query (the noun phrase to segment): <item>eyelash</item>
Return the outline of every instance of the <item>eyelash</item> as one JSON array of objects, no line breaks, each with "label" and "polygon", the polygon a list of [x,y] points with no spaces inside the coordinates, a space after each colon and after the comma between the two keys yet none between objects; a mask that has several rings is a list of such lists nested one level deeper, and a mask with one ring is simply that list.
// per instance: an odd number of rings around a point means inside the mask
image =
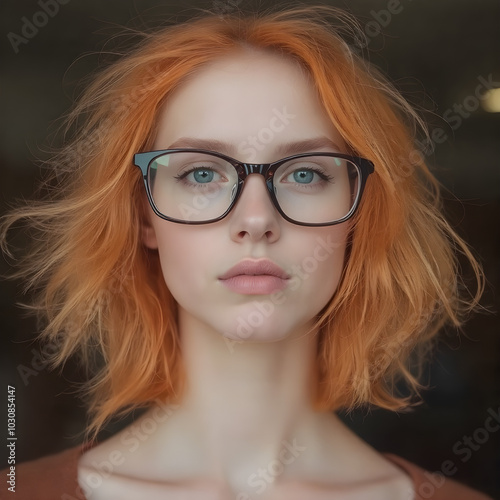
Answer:
[{"label": "eyelash", "polygon": [[[217,174],[222,178],[224,178],[224,176],[211,167],[193,167],[186,171],[185,171],[178,175],[173,178],[175,178],[177,182],[183,182],[189,174],[199,170],[205,170],[213,172]],[[196,187],[203,186],[203,184],[201,183],[192,183],[191,185]]]},{"label": "eyelash", "polygon": [[296,171],[309,171],[317,174],[321,179],[329,182],[333,180],[335,178],[319,170],[311,167],[305,167],[303,168],[299,168],[291,172],[292,173]]},{"label": "eyelash", "polygon": [[[322,181],[329,182],[334,182],[334,177],[326,174],[320,170],[310,167],[301,167],[293,170],[283,176],[287,177],[292,174],[296,171],[309,171],[314,173],[318,175]],[[176,181],[180,182],[184,181],[189,174],[198,170],[204,170],[211,171],[223,177],[222,174],[218,173],[215,169],[208,167],[193,167],[188,170],[176,176],[175,177]],[[197,183],[192,183],[192,185],[198,187],[203,186],[203,184]]]},{"label": "eyelash", "polygon": [[[326,174],[320,170],[310,167],[300,167],[290,171],[282,176],[282,178],[286,178],[292,174],[297,171],[303,171],[312,172],[317,175],[318,175],[321,181],[324,182],[330,183],[334,182],[334,177]],[[295,184],[299,185],[303,188],[312,187],[312,185],[308,184],[302,184],[296,182]]]}]

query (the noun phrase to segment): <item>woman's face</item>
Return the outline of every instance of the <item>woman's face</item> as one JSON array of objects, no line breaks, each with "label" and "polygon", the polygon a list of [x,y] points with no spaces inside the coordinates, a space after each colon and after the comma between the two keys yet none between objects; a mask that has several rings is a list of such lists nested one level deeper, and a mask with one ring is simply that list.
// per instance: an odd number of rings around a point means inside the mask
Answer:
[{"label": "woman's face", "polygon": [[[336,290],[343,267],[348,224],[322,227],[303,227],[284,220],[272,204],[262,176],[254,173],[247,178],[241,197],[229,215],[220,221],[204,225],[184,225],[163,220],[150,211],[149,223],[143,227],[143,241],[147,247],[158,250],[164,279],[179,306],[180,328],[199,328],[238,341],[274,341],[307,333],[315,316],[328,302]],[[198,71],[169,97],[160,114],[154,149],[195,148],[214,150],[247,163],[268,163],[296,153],[315,151],[345,152],[345,143],[331,123],[319,102],[313,86],[295,63],[275,55],[246,51],[222,58]],[[271,269],[271,262],[282,270]],[[241,268],[231,271],[233,267],[241,263]],[[316,143],[297,144],[309,140]]]}]

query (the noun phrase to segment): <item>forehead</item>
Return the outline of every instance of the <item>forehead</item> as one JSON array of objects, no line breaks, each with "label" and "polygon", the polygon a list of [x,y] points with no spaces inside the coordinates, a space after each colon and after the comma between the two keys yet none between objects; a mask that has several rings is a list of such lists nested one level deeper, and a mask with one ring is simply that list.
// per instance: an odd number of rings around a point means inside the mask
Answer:
[{"label": "forehead", "polygon": [[155,149],[167,148],[181,137],[195,137],[217,139],[237,145],[261,136],[262,151],[283,140],[300,140],[311,137],[326,136],[336,143],[344,143],[331,122],[319,100],[314,86],[310,78],[298,63],[287,57],[261,51],[245,49],[222,57],[208,64],[191,75],[169,96],[159,115],[158,132],[155,143]]}]

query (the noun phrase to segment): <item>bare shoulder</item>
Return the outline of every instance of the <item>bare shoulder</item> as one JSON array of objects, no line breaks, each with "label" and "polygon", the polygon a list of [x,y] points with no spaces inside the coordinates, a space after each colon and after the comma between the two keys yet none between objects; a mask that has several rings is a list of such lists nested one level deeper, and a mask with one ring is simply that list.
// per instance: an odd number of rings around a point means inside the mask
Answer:
[{"label": "bare shoulder", "polygon": [[[113,462],[109,459],[115,450],[110,450],[108,446],[97,449],[92,449],[80,459],[78,480],[86,495],[93,500],[108,500],[112,498],[119,498],[123,500],[135,500],[142,497],[151,500],[175,500],[181,498],[185,500],[248,500],[252,498],[244,493],[237,494],[224,485],[202,480],[160,480],[137,475],[121,474],[119,465],[113,469]],[[389,470],[387,474],[359,481],[352,481],[324,483],[317,481],[283,481],[269,488],[264,495],[259,495],[262,500],[340,500],[414,500],[413,482],[403,471],[389,465]],[[115,453],[115,459],[120,456]]]},{"label": "bare shoulder", "polygon": [[[173,413],[167,408],[163,408],[161,414],[156,407],[131,424],[108,439],[91,448],[81,455],[79,462],[79,469],[99,470],[103,474],[129,476],[160,470],[164,472],[175,459],[175,453],[169,454],[169,450],[175,451],[178,444],[168,431],[169,427],[164,425]],[[160,444],[166,442],[171,444],[167,449]]]},{"label": "bare shoulder", "polygon": [[307,474],[306,480],[299,483],[291,483],[286,487],[287,491],[282,497],[290,499],[309,498],[316,500],[334,500],[338,498],[345,500],[413,500],[415,496],[415,486],[411,477],[405,470],[369,445],[335,417],[326,418],[326,425],[322,433],[323,438],[316,449],[316,459],[309,462],[313,465],[306,470]]},{"label": "bare shoulder", "polygon": [[376,476],[367,477],[359,470],[359,480],[355,481],[348,479],[342,481],[337,479],[330,482],[288,481],[278,486],[269,500],[302,500],[306,498],[310,500],[414,500],[415,496],[414,485],[412,479],[400,469],[390,467],[387,473]]},{"label": "bare shoulder", "polygon": [[[182,447],[176,432],[180,428],[162,425],[170,415],[167,411],[162,414],[155,410],[145,414],[132,424],[105,441],[84,452],[80,457],[78,464],[78,481],[87,498],[94,500],[108,500],[113,497],[123,500],[137,500],[137,498],[148,498],[148,500],[172,500],[182,498],[186,500],[225,500],[223,490],[217,485],[209,481],[195,478],[202,477],[198,473],[201,458],[188,454],[181,456]],[[161,443],[170,443],[167,448]]]},{"label": "bare shoulder", "polygon": [[[259,485],[249,477],[236,487],[208,480],[207,461],[196,445],[197,439],[191,428],[185,429],[173,418],[168,425],[155,427],[147,415],[106,441],[84,453],[80,458],[78,466],[78,477],[80,485],[91,500],[108,500],[112,498],[131,500],[143,497],[149,500],[166,500],[182,498],[186,500],[249,500],[254,498]],[[327,437],[315,445],[311,444],[299,459],[288,463],[283,473],[269,479],[263,475],[264,487],[257,495],[262,500],[370,500],[414,500],[414,488],[411,478],[399,467],[347,430],[328,426],[322,435]]]},{"label": "bare shoulder", "polygon": [[413,486],[410,480],[406,476],[386,478],[377,482],[362,484],[341,484],[331,485],[311,484],[300,482],[293,482],[279,486],[269,500],[303,500],[307,498],[309,500],[413,500],[415,497]]},{"label": "bare shoulder", "polygon": [[[107,500],[118,497],[122,500],[136,500],[141,497],[150,500],[177,500],[181,498],[185,500],[229,500],[221,489],[216,485],[206,481],[179,480],[173,481],[170,473],[165,473],[164,478],[159,477],[156,468],[152,462],[144,460],[144,454],[131,455],[128,446],[121,441],[123,434],[116,436],[84,453],[81,457],[78,464],[78,481],[87,499],[98,500]],[[148,474],[148,469],[154,472]]]}]

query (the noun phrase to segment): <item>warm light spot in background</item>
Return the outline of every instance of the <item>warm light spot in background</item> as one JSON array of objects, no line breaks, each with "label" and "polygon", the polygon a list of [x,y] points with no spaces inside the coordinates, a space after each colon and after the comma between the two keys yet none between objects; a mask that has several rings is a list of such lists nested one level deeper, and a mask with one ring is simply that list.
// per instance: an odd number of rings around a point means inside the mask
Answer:
[{"label": "warm light spot in background", "polygon": [[500,112],[500,87],[495,89],[491,89],[486,92],[484,98],[481,99],[481,104],[483,109],[488,112]]}]

